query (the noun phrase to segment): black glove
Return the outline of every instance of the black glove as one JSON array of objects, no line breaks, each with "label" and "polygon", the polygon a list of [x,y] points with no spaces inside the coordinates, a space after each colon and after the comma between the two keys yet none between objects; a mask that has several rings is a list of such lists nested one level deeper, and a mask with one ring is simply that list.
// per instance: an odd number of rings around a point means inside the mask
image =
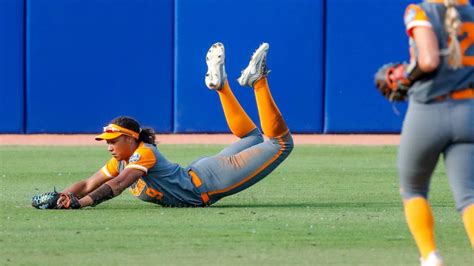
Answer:
[{"label": "black glove", "polygon": [[77,209],[81,208],[78,198],[74,194],[70,192],[66,194],[67,193],[59,193],[55,190],[53,191],[40,194],[33,196],[32,201],[32,206],[38,209]]},{"label": "black glove", "polygon": [[57,207],[57,202],[60,196],[60,193],[59,193],[54,190],[55,191],[40,194],[33,196],[32,201],[32,206],[38,209],[56,209]]}]

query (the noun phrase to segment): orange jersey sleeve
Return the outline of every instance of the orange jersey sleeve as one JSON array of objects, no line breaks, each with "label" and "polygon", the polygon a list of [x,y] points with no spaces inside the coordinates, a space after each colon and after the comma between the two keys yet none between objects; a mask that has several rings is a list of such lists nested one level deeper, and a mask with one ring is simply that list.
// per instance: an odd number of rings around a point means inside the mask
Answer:
[{"label": "orange jersey sleeve", "polygon": [[118,175],[119,173],[119,163],[115,158],[112,158],[107,162],[108,163],[101,168],[101,172],[107,176],[108,177],[114,177]]},{"label": "orange jersey sleeve", "polygon": [[432,25],[428,17],[422,8],[417,5],[413,4],[411,4],[405,9],[404,22],[406,27],[406,31],[409,37],[413,37],[412,32],[415,27],[432,27]]},{"label": "orange jersey sleeve", "polygon": [[155,164],[156,162],[156,158],[152,150],[144,145],[140,145],[131,157],[130,157],[128,165],[124,168],[132,168],[140,170],[146,173],[147,173],[148,169],[152,168]]}]

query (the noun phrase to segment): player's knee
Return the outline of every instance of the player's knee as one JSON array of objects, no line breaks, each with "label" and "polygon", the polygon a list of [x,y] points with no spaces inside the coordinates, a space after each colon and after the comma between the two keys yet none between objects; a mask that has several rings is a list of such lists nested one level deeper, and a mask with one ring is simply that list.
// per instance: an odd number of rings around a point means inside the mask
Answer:
[{"label": "player's knee", "polygon": [[417,187],[401,186],[400,190],[400,194],[403,200],[405,201],[409,200],[413,198],[422,197],[426,199],[427,199],[428,195],[428,190],[427,188]]},{"label": "player's knee", "polygon": [[407,202],[413,199],[418,198],[423,198],[427,200],[428,198],[428,197],[427,193],[414,193],[412,194],[401,194],[403,202]]},{"label": "player's knee", "polygon": [[429,190],[430,178],[431,172],[423,169],[421,170],[413,170],[408,167],[404,167],[399,165],[398,169],[400,178],[400,193],[403,199],[409,199],[415,197],[422,197],[427,198]]},{"label": "player's knee", "polygon": [[464,210],[468,208],[469,206],[474,205],[474,194],[470,195],[467,195],[462,197],[458,199],[455,199],[456,203],[456,208],[458,212],[462,214],[464,211]]},{"label": "player's knee", "polygon": [[282,137],[283,143],[284,144],[281,144],[283,151],[284,151],[289,154],[293,149],[294,147],[294,142],[291,133],[288,133],[283,139]]},{"label": "player's knee", "polygon": [[290,153],[292,150],[294,146],[293,138],[292,137],[291,132],[290,134],[289,132],[279,137],[271,138],[270,139],[271,143],[279,150],[282,152],[286,153]]},{"label": "player's knee", "polygon": [[286,145],[287,147],[290,151],[293,150],[294,146],[294,143],[293,138],[291,134],[288,134],[288,137],[286,141]]}]

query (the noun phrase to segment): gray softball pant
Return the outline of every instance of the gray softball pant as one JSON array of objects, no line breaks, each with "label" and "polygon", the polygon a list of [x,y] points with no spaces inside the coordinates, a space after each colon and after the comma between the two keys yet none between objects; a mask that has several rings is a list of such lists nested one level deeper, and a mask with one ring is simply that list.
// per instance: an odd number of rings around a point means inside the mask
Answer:
[{"label": "gray softball pant", "polygon": [[446,171],[451,189],[455,200],[457,210],[461,212],[465,208],[474,202],[474,99],[460,100],[447,99],[443,101],[428,103],[420,103],[414,100],[410,100],[408,110],[403,125],[400,145],[398,153],[398,167],[400,180],[401,194],[404,199],[409,199],[415,197],[428,197],[430,180],[435,167],[441,154],[443,154]]},{"label": "gray softball pant", "polygon": [[288,157],[293,148],[293,140],[290,132],[278,137],[268,139],[264,141],[263,135],[257,127],[248,134],[237,142],[227,147],[218,154],[214,156],[202,158],[190,164],[190,168],[198,175],[202,182],[199,192],[207,193],[210,199],[208,204],[214,203],[223,197],[232,195],[249,187],[261,180],[269,174],[281,163]]}]

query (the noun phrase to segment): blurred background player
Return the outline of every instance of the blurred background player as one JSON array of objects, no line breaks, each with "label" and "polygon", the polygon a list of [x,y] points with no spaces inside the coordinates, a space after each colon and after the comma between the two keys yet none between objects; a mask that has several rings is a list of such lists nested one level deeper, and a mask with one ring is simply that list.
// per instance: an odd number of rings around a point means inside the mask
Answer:
[{"label": "blurred background player", "polygon": [[240,105],[229,86],[225,69],[225,52],[223,44],[215,43],[209,50],[206,57],[208,69],[205,80],[207,86],[219,95],[229,128],[240,140],[224,149],[217,155],[199,159],[186,167],[170,162],[160,153],[155,144],[154,133],[152,129],[141,129],[137,121],[128,117],[119,117],[113,120],[95,140],[107,140],[109,153],[113,156],[103,168],[87,179],[74,184],[65,190],[57,202],[56,208],[78,208],[96,205],[118,195],[129,186],[133,195],[145,201],[167,206],[178,207],[207,206],[216,202],[223,197],[231,195],[243,190],[258,182],[274,170],[290,153],[293,147],[293,140],[285,122],[271,95],[267,81],[266,56],[270,45],[263,43],[254,53],[248,66],[237,81],[242,85],[253,87],[263,132],[269,139],[265,141],[262,134]]},{"label": "blurred background player", "polygon": [[398,158],[398,165],[405,215],[408,226],[421,254],[421,265],[443,265],[443,261],[437,250],[434,237],[434,218],[427,199],[431,177],[440,155],[444,155],[445,167],[457,208],[461,215],[471,244],[474,249],[474,46],[474,10],[468,0],[428,0],[416,5],[412,4],[407,7],[405,14],[406,29],[410,40],[411,67],[407,74],[407,79],[415,81],[409,91],[409,107],[403,125]]}]

